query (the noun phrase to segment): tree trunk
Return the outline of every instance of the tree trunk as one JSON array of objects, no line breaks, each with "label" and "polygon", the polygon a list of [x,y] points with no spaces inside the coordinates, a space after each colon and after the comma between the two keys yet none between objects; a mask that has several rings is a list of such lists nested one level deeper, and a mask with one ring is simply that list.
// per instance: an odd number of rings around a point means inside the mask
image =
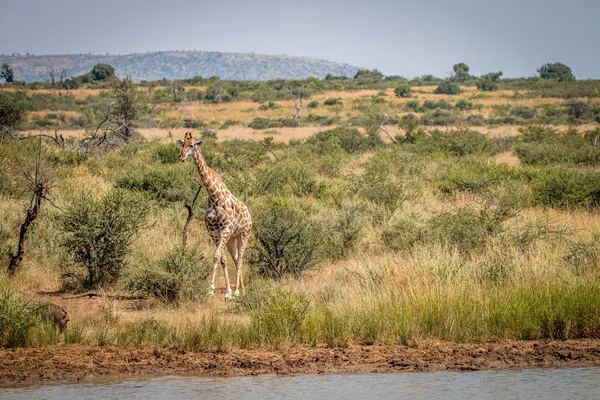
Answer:
[{"label": "tree trunk", "polygon": [[44,184],[36,184],[34,204],[27,212],[25,220],[21,226],[17,253],[12,256],[8,268],[9,275],[13,275],[19,267],[24,257],[25,249],[25,244],[29,227],[33,223],[37,217],[40,209],[41,203],[45,188]]}]

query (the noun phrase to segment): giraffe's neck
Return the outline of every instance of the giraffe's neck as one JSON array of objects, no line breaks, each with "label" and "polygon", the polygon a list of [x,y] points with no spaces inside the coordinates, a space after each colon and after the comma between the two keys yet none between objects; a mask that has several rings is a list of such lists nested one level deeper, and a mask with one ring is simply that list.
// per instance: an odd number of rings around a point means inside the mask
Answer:
[{"label": "giraffe's neck", "polygon": [[217,179],[216,175],[207,164],[200,151],[196,148],[194,148],[193,153],[195,163],[203,185],[207,191],[209,204],[213,204],[216,205],[222,203],[224,196],[228,191],[221,179]]}]

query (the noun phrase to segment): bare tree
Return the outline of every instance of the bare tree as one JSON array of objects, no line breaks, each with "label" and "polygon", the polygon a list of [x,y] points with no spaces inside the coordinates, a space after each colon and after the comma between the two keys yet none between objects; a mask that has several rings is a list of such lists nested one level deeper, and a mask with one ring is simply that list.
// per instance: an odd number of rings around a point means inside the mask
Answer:
[{"label": "bare tree", "polygon": [[66,68],[61,68],[60,73],[59,84],[62,84],[64,80],[67,76],[68,69]]},{"label": "bare tree", "polygon": [[45,199],[49,201],[47,197],[49,189],[49,178],[43,169],[41,156],[42,146],[41,138],[39,148],[35,159],[32,171],[20,161],[18,164],[28,184],[28,188],[32,193],[32,197],[29,208],[26,214],[25,219],[20,228],[18,247],[16,253],[11,255],[10,261],[8,267],[8,271],[9,275],[13,275],[21,265],[25,254],[27,237],[29,229],[36,219],[40,211],[42,199]]},{"label": "bare tree", "polygon": [[53,88],[56,85],[55,80],[56,69],[52,66],[50,66],[46,68],[49,75],[51,84]]}]

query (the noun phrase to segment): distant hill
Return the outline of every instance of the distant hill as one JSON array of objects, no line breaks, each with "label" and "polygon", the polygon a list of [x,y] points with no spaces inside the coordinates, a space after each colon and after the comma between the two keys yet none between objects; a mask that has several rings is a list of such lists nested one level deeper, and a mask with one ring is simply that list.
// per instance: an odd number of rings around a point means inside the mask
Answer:
[{"label": "distant hill", "polygon": [[120,77],[130,76],[133,80],[182,79],[197,76],[209,77],[218,76],[224,79],[268,80],[277,78],[292,79],[301,79],[313,76],[322,78],[329,74],[336,75],[353,76],[360,68],[346,64],[313,58],[279,55],[266,55],[250,53],[231,53],[196,51],[165,51],[139,54],[117,55],[101,55],[83,54],[61,55],[0,55],[0,63],[8,63],[14,71],[16,80],[29,82],[38,81],[49,81],[48,67],[52,67],[56,70],[67,69],[67,77],[76,76],[90,71],[96,63],[106,63],[114,66],[116,75]]}]

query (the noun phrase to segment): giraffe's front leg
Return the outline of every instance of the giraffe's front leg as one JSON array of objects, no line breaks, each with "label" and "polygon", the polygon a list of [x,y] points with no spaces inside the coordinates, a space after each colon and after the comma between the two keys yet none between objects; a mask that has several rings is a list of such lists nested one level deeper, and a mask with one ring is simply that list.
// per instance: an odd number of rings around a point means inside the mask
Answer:
[{"label": "giraffe's front leg", "polygon": [[214,297],[215,279],[216,271],[220,262],[224,270],[225,279],[226,285],[226,290],[225,299],[228,300],[231,296],[231,290],[226,263],[224,251],[224,248],[231,235],[231,230],[223,230],[221,233],[217,244],[217,248],[214,254],[214,258],[212,280],[209,293],[211,290]]}]

